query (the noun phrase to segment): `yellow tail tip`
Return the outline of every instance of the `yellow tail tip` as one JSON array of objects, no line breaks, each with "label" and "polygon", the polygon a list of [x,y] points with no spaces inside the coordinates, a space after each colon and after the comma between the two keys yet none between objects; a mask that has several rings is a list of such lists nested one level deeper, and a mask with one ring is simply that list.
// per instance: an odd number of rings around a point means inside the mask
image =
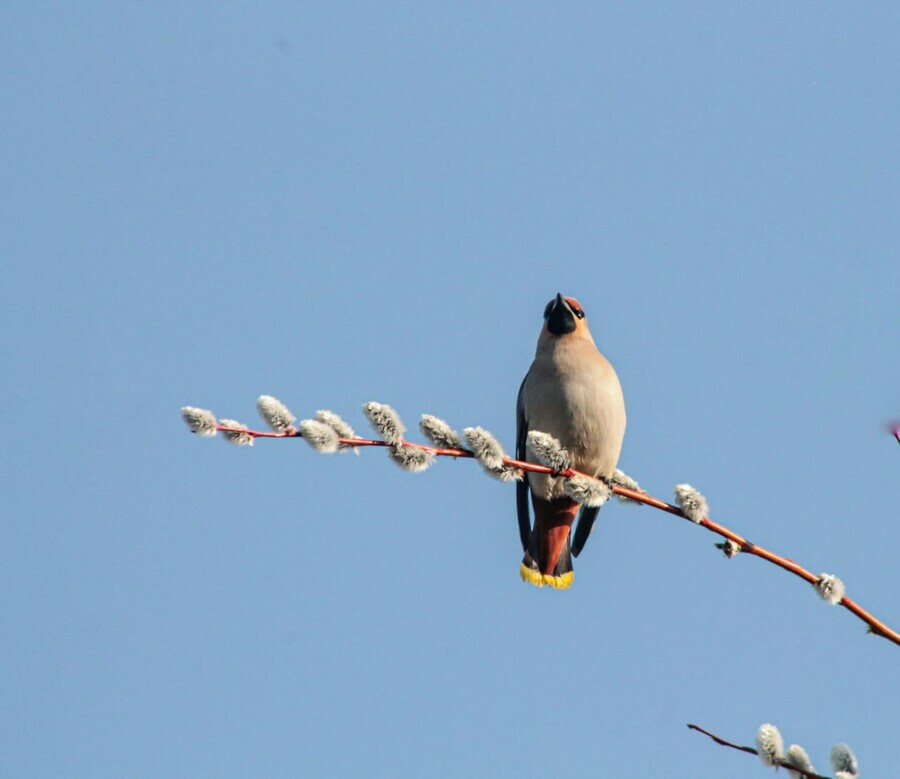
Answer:
[{"label": "yellow tail tip", "polygon": [[574,578],[574,571],[569,571],[560,576],[556,576],[545,574],[530,568],[523,563],[520,567],[520,574],[523,581],[530,583],[538,587],[549,586],[555,589],[568,589],[571,585]]}]

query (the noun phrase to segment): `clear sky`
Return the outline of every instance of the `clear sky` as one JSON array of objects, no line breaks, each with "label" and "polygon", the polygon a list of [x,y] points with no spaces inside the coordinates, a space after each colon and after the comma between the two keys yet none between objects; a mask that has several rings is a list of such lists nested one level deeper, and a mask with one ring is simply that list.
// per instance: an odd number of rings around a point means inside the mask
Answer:
[{"label": "clear sky", "polygon": [[707,532],[648,508],[605,506],[568,592],[538,590],[521,582],[513,488],[487,479],[472,462],[440,461],[426,474],[403,474],[380,452],[320,457],[299,441],[263,442],[244,450],[189,435],[178,412],[187,403],[253,424],[258,394],[278,395],[302,418],[329,407],[364,432],[363,402],[391,402],[413,429],[422,412],[490,429],[512,448],[516,391],[532,357],[544,305],[557,291],[580,298],[599,346],[619,371],[630,418],[620,465],[660,498],[687,480],[707,494],[714,518],[815,570],[841,575],[852,598],[899,626],[897,496],[900,450],[883,425],[900,412],[900,218],[900,9],[895,3],[37,3],[0,5],[0,222],[4,431],[0,585],[0,777],[444,777],[765,776],[767,768],[685,729],[689,721],[750,744],[760,723],[774,722],[826,772],[830,746],[848,741],[869,778],[897,775],[900,649],[872,636],[845,610],[824,605],[802,581],[749,556],[726,561]]}]

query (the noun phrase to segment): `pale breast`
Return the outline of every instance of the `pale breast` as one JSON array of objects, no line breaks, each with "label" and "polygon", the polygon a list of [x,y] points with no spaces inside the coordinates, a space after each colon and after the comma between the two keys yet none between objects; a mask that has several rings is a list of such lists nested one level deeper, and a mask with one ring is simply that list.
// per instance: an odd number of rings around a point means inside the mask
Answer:
[{"label": "pale breast", "polygon": [[[573,467],[588,474],[610,476],[615,470],[621,449],[626,419],[622,390],[615,371],[592,343],[584,342],[553,350],[550,354],[539,356],[533,363],[523,388],[523,400],[528,430],[541,430],[556,437],[569,452]],[[560,480],[537,474],[529,474],[529,480],[534,492],[548,500],[563,495]],[[527,450],[527,460],[537,462],[534,452]]]}]

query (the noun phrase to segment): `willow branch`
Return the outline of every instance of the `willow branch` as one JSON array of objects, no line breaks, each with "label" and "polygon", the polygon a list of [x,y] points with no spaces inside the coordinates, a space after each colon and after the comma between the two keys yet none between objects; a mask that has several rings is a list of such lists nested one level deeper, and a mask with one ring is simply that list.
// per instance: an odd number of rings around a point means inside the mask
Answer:
[{"label": "willow branch", "polygon": [[[758,756],[759,754],[758,750],[751,747],[739,745],[722,738],[699,726],[694,724],[687,724],[688,729],[694,730],[707,736],[718,744],[729,748]],[[808,779],[831,779],[831,777],[812,772],[787,764],[782,761],[779,765]]]},{"label": "willow branch", "polygon": [[754,755],[758,755],[758,752],[755,748],[739,745],[726,740],[714,734],[695,724],[687,724],[688,728],[699,732],[707,736],[718,744]]},{"label": "willow branch", "polygon": [[[558,469],[503,456],[503,464],[524,471],[566,478],[578,476],[595,481],[603,481],[612,492],[623,498],[644,504],[691,522],[729,541],[740,551],[765,560],[802,579],[813,585],[821,584],[821,577],[792,560],[754,543],[723,525],[708,518],[690,518],[679,508],[642,491],[627,488],[610,480],[598,479],[570,468]],[[376,447],[409,447],[423,450],[435,457],[474,458],[475,454],[470,450],[462,448],[443,448],[421,444],[401,439],[390,442],[383,440],[341,436],[336,439],[341,445],[349,448]],[[900,634],[849,598],[843,595],[832,602],[842,606],[869,626],[869,631],[900,646]],[[237,433],[253,438],[303,438],[302,433],[292,428],[279,432],[258,431],[216,423],[215,430],[227,433]],[[893,432],[900,442],[900,426]]]}]

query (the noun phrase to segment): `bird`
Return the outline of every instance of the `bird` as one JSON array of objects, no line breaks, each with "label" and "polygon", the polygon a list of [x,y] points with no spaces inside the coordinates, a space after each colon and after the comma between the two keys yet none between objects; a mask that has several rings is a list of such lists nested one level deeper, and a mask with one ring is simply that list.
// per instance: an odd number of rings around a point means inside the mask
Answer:
[{"label": "bird", "polygon": [[[517,403],[516,459],[534,463],[540,462],[528,442],[528,431],[541,431],[554,436],[567,451],[573,469],[597,478],[611,478],[615,472],[621,451],[626,424],[626,414],[623,394],[616,371],[598,349],[591,335],[584,310],[577,299],[559,294],[547,304],[534,359],[520,386]],[[539,587],[548,586],[557,589],[569,589],[574,577],[572,557],[580,554],[595,522],[599,508],[582,507],[564,493],[563,478],[528,471],[525,479],[517,483],[517,516],[524,555],[520,568],[521,579]],[[529,511],[529,492],[534,513],[533,527]],[[571,530],[580,509],[580,516],[573,538]]]}]

